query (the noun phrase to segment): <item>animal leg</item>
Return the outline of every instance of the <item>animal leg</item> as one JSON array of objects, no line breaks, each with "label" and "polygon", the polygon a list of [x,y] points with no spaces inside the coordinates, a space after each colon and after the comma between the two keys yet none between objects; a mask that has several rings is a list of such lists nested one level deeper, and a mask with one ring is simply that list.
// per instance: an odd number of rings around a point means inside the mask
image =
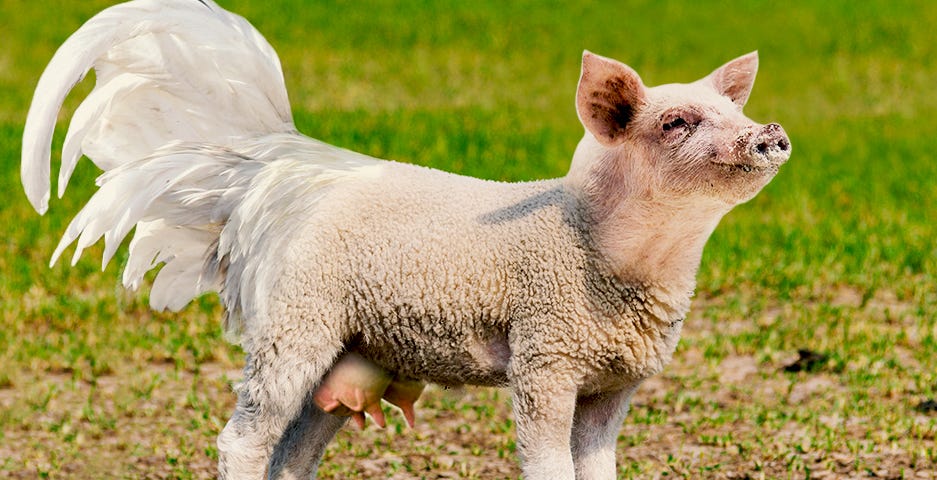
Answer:
[{"label": "animal leg", "polygon": [[218,438],[219,460],[219,478],[226,480],[252,480],[264,478],[274,449],[283,438],[291,424],[302,412],[306,399],[310,397],[315,386],[325,374],[342,347],[341,339],[326,341],[328,334],[324,331],[322,335],[301,335],[291,340],[278,338],[266,344],[254,339],[244,372],[245,380],[237,386],[238,399],[235,412]]},{"label": "animal leg", "polygon": [[619,391],[603,393],[579,398],[577,402],[572,433],[572,450],[577,480],[614,480],[616,476],[616,461],[615,456],[618,433],[629,408],[630,400],[637,386],[633,386]]},{"label": "animal leg", "polygon": [[512,380],[514,412],[516,421],[518,444],[518,451],[521,461],[523,473],[526,480],[573,480],[575,474],[570,445],[570,439],[576,400],[576,390],[572,386],[566,387],[561,380],[544,375],[538,375],[532,378],[516,379]]},{"label": "animal leg", "polygon": [[315,478],[318,466],[328,444],[337,432],[346,422],[348,418],[328,414],[322,411],[313,400],[308,399],[305,403],[301,414],[294,419],[275,448],[270,463],[269,477],[284,480],[307,480]]}]

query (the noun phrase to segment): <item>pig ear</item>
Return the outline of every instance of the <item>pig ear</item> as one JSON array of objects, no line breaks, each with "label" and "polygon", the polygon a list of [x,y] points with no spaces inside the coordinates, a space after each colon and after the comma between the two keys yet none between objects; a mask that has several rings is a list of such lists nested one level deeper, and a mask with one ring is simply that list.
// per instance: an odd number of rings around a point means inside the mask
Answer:
[{"label": "pig ear", "polygon": [[706,78],[716,91],[729,98],[740,107],[744,106],[747,101],[752,90],[758,68],[758,53],[755,51],[730,61],[713,72]]},{"label": "pig ear", "polygon": [[576,102],[578,115],[585,128],[594,135],[599,142],[607,146],[619,145],[624,139],[623,134],[640,106],[645,100],[645,88],[638,74],[629,67],[617,61],[584,51],[582,62],[582,71],[578,86]]}]

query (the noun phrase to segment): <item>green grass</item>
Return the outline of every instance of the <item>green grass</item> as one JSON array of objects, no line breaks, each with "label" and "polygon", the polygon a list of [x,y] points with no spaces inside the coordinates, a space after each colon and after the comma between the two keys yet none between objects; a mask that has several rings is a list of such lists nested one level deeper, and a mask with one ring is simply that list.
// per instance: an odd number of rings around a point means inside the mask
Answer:
[{"label": "green grass", "polygon": [[[628,2],[321,2],[237,0],[222,3],[251,20],[280,52],[298,128],[311,136],[366,153],[504,181],[562,176],[582,131],[572,106],[582,48],[619,59],[635,68],[648,84],[695,80],[736,55],[759,49],[762,67],[745,113],[757,121],[780,121],[791,137],[795,155],[758,198],[730,212],[710,240],[700,269],[698,296],[672,366],[641,389],[620,437],[619,464],[622,478],[820,478],[825,475],[935,478],[937,414],[915,410],[922,401],[937,397],[937,139],[934,133],[937,3],[901,1],[743,2],[632,1]],[[46,265],[65,224],[93,191],[94,166],[81,165],[64,200],[53,200],[50,214],[41,218],[31,210],[19,184],[18,161],[22,129],[34,85],[55,48],[88,17],[111,2],[0,0],[4,48],[0,50],[0,189],[6,193],[0,221],[0,476],[68,478],[209,478],[213,475],[214,439],[233,407],[229,381],[236,380],[242,354],[221,340],[217,302],[206,298],[177,315],[148,312],[145,292],[123,292],[118,283],[123,255],[99,272],[100,248],[90,250],[76,267]],[[322,478],[382,477],[409,478],[445,471],[467,479],[517,476],[508,398],[503,392],[470,390],[462,398],[443,391],[429,392],[419,411],[421,426],[410,432],[396,421],[388,431],[343,431],[327,455]],[[784,373],[801,348],[826,354],[826,360],[812,372]],[[71,113],[80,97],[74,94],[65,104]]]}]

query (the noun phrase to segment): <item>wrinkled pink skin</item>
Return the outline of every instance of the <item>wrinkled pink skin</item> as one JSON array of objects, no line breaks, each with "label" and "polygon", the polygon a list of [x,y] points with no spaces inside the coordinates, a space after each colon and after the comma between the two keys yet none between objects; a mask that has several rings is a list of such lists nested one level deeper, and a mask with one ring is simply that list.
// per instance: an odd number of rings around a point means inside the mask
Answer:
[{"label": "wrinkled pink skin", "polygon": [[385,370],[356,353],[350,352],[343,355],[333,366],[315,392],[313,397],[317,406],[327,413],[339,416],[351,416],[362,430],[366,424],[365,413],[369,414],[382,429],[387,424],[381,406],[381,398],[401,409],[410,427],[414,426],[415,418],[414,403],[420,396],[425,386],[422,382],[395,379]]}]

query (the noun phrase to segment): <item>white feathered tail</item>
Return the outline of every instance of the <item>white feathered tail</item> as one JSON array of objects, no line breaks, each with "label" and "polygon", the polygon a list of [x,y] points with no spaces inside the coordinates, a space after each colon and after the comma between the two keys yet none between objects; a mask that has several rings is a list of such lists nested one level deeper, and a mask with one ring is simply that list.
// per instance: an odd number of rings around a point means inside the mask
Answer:
[{"label": "white feathered tail", "polygon": [[51,260],[53,264],[66,247],[78,239],[73,265],[86,247],[105,237],[104,267],[128,233],[136,227],[123,277],[124,286],[136,288],[146,272],[164,262],[154,282],[150,298],[152,308],[177,310],[205,291],[221,291],[227,310],[226,331],[237,334],[243,317],[263,317],[265,299],[275,278],[278,252],[298,225],[297,214],[313,205],[326,186],[374,164],[376,160],[312,140],[295,131],[279,60],[271,45],[244,19],[223,9],[210,0],[139,0],[110,7],[89,20],[60,47],[39,80],[25,124],[22,155],[22,181],[29,200],[39,213],[47,211],[50,192],[50,151],[57,114],[67,93],[94,67],[97,85],[75,111],[64,142],[57,190],[60,198],[82,153],[106,172],[96,180],[99,189],[69,225]]}]

